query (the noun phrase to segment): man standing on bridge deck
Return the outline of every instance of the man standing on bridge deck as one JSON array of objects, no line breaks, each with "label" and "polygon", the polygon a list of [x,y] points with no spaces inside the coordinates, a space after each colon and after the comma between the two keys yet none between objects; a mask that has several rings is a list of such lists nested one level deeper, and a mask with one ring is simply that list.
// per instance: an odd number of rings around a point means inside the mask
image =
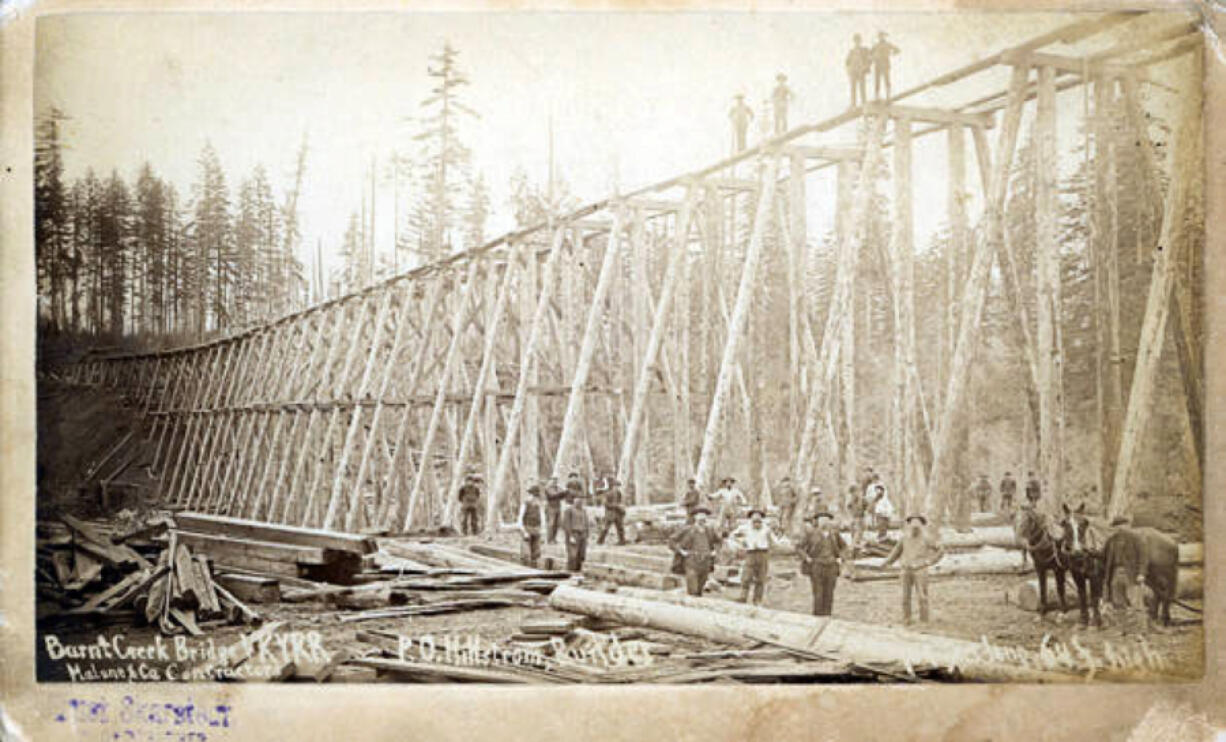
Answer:
[{"label": "man standing on bridge deck", "polygon": [[745,560],[741,575],[742,589],[739,601],[743,603],[747,602],[751,585],[753,588],[753,605],[761,605],[769,573],[769,559],[771,547],[778,543],[778,539],[766,524],[764,511],[756,508],[749,511],[750,521],[738,527],[730,537],[745,553]]},{"label": "man standing on bridge deck", "polygon": [[884,82],[885,98],[889,99],[891,95],[890,66],[891,62],[890,57],[899,53],[899,49],[887,40],[887,33],[880,31],[876,42],[870,51],[874,73],[875,98],[882,99],[881,89]]},{"label": "man standing on bridge deck", "polygon": [[681,558],[685,577],[687,594],[694,596],[701,596],[705,585],[714,565],[716,553],[719,547],[720,537],[710,525],[708,519],[711,511],[705,507],[700,506],[695,508],[693,515],[693,521],[675,535],[670,543],[671,548]]},{"label": "man standing on bridge deck", "polygon": [[536,568],[539,562],[541,547],[541,536],[544,514],[540,499],[541,490],[538,484],[534,484],[527,489],[527,496],[521,504],[517,523],[523,538],[523,555],[526,566]]},{"label": "man standing on bridge deck", "polygon": [[566,545],[568,572],[580,572],[585,559],[589,527],[587,515],[584,509],[584,499],[583,495],[568,494],[567,505],[562,515],[562,526]]},{"label": "man standing on bridge deck", "polygon": [[1017,484],[1011,475],[1011,472],[1006,471],[999,485],[1000,493],[1000,505],[999,509],[1000,513],[1008,515],[1012,512],[1013,504],[1017,490]]},{"label": "man standing on bridge deck", "polygon": [[990,512],[992,493],[992,488],[986,474],[981,474],[979,479],[973,487],[972,491],[976,499],[978,507],[978,512]]},{"label": "man standing on bridge deck", "polygon": [[696,485],[696,480],[690,477],[687,481],[687,489],[682,500],[682,506],[684,507],[687,517],[687,522],[693,522],[695,513],[701,504],[701,494]]},{"label": "man standing on bridge deck", "polygon": [[563,502],[565,498],[565,492],[560,485],[556,477],[551,476],[548,480],[545,489],[547,525],[548,530],[547,541],[551,544],[556,543],[556,538],[559,528]]},{"label": "man standing on bridge deck", "polygon": [[774,127],[774,132],[776,136],[784,134],[788,131],[788,104],[795,96],[786,83],[787,78],[785,74],[779,73],[776,78],[777,82],[772,94]]},{"label": "man standing on bridge deck", "polygon": [[732,122],[734,139],[733,146],[733,154],[737,154],[745,150],[747,145],[747,135],[749,124],[753,117],[753,111],[744,101],[744,94],[736,94],[735,102],[729,114]]},{"label": "man standing on bridge deck", "polygon": [[849,555],[846,542],[833,526],[834,520],[832,514],[826,511],[821,511],[807,518],[817,526],[807,531],[797,550],[801,563],[801,571],[810,577],[813,599],[813,614],[819,616],[830,616],[832,609],[833,595],[841,564]]},{"label": "man standing on bridge deck", "polygon": [[867,77],[872,65],[870,50],[862,44],[861,34],[854,34],[853,39],[854,45],[852,50],[848,53],[845,64],[849,79],[851,95],[851,108],[867,103],[866,85]]},{"label": "man standing on bridge deck", "polygon": [[922,515],[911,515],[906,518],[902,537],[882,564],[882,568],[887,568],[896,561],[900,562],[901,572],[903,611],[904,624],[911,625],[911,598],[912,588],[916,592],[919,606],[920,620],[925,623],[929,620],[928,575],[927,569],[941,559],[944,554],[942,547],[927,531],[927,519]]},{"label": "man standing on bridge deck", "polygon": [[598,540],[598,544],[603,544],[611,527],[615,527],[617,532],[619,545],[625,545],[624,528],[625,506],[619,480],[615,478],[608,478],[608,483],[603,492],[602,503],[604,510],[603,524]]},{"label": "man standing on bridge deck", "polygon": [[461,505],[460,531],[464,535],[476,534],[480,532],[480,526],[478,513],[481,498],[480,475],[470,472],[466,477],[465,483],[461,486],[458,492],[458,499]]}]

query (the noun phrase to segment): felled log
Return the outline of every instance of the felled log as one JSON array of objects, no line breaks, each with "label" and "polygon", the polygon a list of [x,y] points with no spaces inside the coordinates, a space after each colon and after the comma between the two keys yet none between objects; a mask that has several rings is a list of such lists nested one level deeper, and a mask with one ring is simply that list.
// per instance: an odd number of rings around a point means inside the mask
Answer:
[{"label": "felled log", "polygon": [[[972,552],[946,554],[940,561],[928,568],[929,575],[936,577],[952,575],[1012,574],[1020,574],[1030,570],[1029,566],[1023,566],[1021,552],[993,547],[984,547]],[[896,564],[886,568],[881,567],[885,558],[872,557],[855,560],[855,580],[871,579],[888,575],[897,575],[900,571]]]},{"label": "felled log", "polygon": [[808,626],[812,625],[813,615],[772,609],[716,598],[691,596],[682,592],[663,592],[633,587],[618,587],[615,594],[638,599],[651,600],[689,607],[702,609],[735,616]]},{"label": "felled log", "polygon": [[591,578],[613,582],[617,584],[651,588],[658,590],[668,590],[676,588],[682,584],[682,579],[677,575],[641,570],[632,569],[611,565],[585,562],[582,570],[584,575]]},{"label": "felled log", "polygon": [[[1182,567],[1178,569],[1176,598],[1181,599],[1203,599],[1203,570],[1198,567]],[[1008,601],[1029,612],[1037,612],[1039,608],[1039,587],[1037,579],[1032,579],[1018,585],[1006,595]],[[1066,606],[1068,610],[1077,610],[1079,606],[1076,589],[1071,578],[1066,578]],[[1059,607],[1059,599],[1055,582],[1053,578],[1048,581],[1047,597],[1049,610]]]},{"label": "felled log", "polygon": [[416,615],[431,615],[474,610],[507,607],[520,604],[516,601],[498,598],[479,598],[474,599],[450,601],[370,610],[344,615],[339,618],[340,623],[347,623],[374,619],[395,618]]},{"label": "felled log", "polygon": [[954,663],[967,679],[1023,682],[1068,681],[1078,676],[1030,668],[1021,663],[1006,662],[993,658],[978,643],[891,627],[811,616],[806,623],[793,623],[781,618],[750,618],[709,610],[588,590],[564,583],[550,596],[550,606],[556,609],[616,620],[628,625],[643,626],[695,636],[728,644],[744,646],[748,636],[766,637],[782,646],[817,653],[863,664],[895,663],[917,665]]},{"label": "felled log", "polygon": [[529,619],[520,623],[519,630],[525,634],[534,635],[565,635],[576,629],[576,623],[573,619],[565,618],[541,618],[539,619]]},{"label": "felled log", "polygon": [[290,546],[298,546],[325,549],[362,555],[375,552],[377,547],[374,537],[319,529],[306,528],[193,512],[181,512],[174,515],[175,526],[180,530],[201,534],[220,535],[235,539],[275,543]]}]

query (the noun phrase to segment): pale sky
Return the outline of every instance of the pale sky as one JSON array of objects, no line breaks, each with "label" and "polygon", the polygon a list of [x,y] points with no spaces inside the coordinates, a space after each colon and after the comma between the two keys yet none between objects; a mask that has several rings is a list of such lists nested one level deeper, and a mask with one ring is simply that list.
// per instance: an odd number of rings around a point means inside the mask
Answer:
[{"label": "pale sky", "polygon": [[[547,173],[547,122],[553,114],[557,168],[583,202],[607,196],[616,180],[624,191],[704,166],[729,154],[728,110],[734,93],[742,92],[760,114],[777,72],[785,72],[796,95],[790,125],[829,118],[846,109],[848,92],[842,61],[857,31],[869,42],[883,29],[903,52],[894,59],[895,92],[1076,19],[1056,14],[869,14],[780,12],[776,13],[415,13],[80,14],[39,18],[35,101],[38,111],[53,103],[69,114],[65,163],[69,179],[92,167],[103,176],[115,167],[129,181],[145,159],[188,198],[204,141],[211,140],[221,159],[232,194],[258,161],[264,163],[280,199],[290,184],[297,145],[306,132],[311,148],[300,206],[304,253],[322,239],[326,254],[337,250],[349,213],[358,209],[371,156],[384,163],[393,149],[409,150],[419,103],[428,93],[427,58],[448,41],[460,51],[459,64],[472,83],[461,94],[482,119],[465,122],[462,133],[491,189],[495,214],[486,231],[489,238],[512,227],[507,204],[509,179],[518,168],[540,183]],[[916,244],[922,248],[945,212],[943,136],[932,136],[916,146]],[[967,101],[966,91],[1004,89],[1008,71],[997,70],[955,91],[940,91],[907,103],[938,105],[944,93],[960,92],[948,103]],[[391,250],[392,188],[387,184],[378,195],[378,249]],[[1065,116],[1061,144],[1071,146],[1076,124]],[[926,174],[939,167],[939,188],[925,188]],[[977,166],[968,158],[968,183],[977,184]],[[1077,110],[1079,94],[1061,107]]]}]

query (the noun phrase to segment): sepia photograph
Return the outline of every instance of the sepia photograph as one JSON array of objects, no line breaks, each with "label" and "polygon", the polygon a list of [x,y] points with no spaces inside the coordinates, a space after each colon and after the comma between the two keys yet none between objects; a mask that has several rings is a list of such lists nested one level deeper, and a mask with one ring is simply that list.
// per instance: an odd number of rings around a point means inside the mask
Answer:
[{"label": "sepia photograph", "polygon": [[[1214,63],[1200,16],[1186,12],[491,12],[62,12],[36,18],[32,76],[36,453],[32,555],[35,677],[39,683],[481,684],[694,686],[1193,683],[1206,670],[1205,561],[1205,65]],[[74,702],[57,709],[52,729],[97,721],[109,709]],[[228,727],[229,705],[200,701],[192,729]]]}]

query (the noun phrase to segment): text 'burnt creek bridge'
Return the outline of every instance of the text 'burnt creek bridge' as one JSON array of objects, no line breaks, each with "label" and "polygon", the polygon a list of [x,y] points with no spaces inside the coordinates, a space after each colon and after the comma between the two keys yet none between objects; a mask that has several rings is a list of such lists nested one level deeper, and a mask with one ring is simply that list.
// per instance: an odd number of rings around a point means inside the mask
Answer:
[{"label": "text 'burnt creek bridge'", "polygon": [[[1132,376],[1108,421],[1114,475],[1100,481],[1113,515],[1128,510],[1129,481],[1145,433],[1168,321],[1177,337],[1191,429],[1200,436],[1201,386],[1199,344],[1188,328],[1195,307],[1180,271],[1200,245],[1185,234],[1201,159],[1201,34],[1186,15],[1121,13],[1089,17],[894,96],[800,127],[703,169],[606,200],[289,316],[215,341],[160,352],[88,357],[62,374],[70,382],[114,388],[143,413],[156,450],[154,466],[168,504],[238,517],[342,530],[376,527],[408,530],[453,522],[457,491],[467,471],[482,471],[487,485],[486,528],[495,528],[527,483],[552,473],[614,471],[644,504],[650,486],[675,493],[691,475],[705,491],[719,471],[736,473],[769,496],[765,472],[789,472],[802,488],[821,482],[831,491],[855,471],[855,394],[857,269],[868,260],[884,266],[892,354],[872,360],[888,367],[891,403],[873,421],[885,434],[871,460],[901,492],[905,505],[940,516],[954,470],[953,457],[990,285],[998,279],[1020,330],[1027,403],[1020,408],[1035,432],[1043,491],[1061,493],[1062,426],[1058,115],[1079,115],[1096,175],[1088,187],[1111,199],[1107,127],[1130,127],[1142,151],[1161,232],[1146,248],[1153,270],[1138,344]],[[914,316],[913,141],[941,134],[949,167],[922,175],[925,190],[941,178],[948,193],[948,309],[937,348],[936,378],[922,379]],[[1030,127],[1035,159],[1035,297],[1024,296],[1003,212],[1023,123]],[[1161,86],[1174,96],[1169,165],[1150,141],[1143,87]],[[1104,290],[1103,336],[1119,337],[1114,247],[1088,254]],[[887,171],[892,230],[886,248],[864,248],[877,181]],[[1178,90],[1156,81],[1159,70],[1181,64]],[[1058,106],[1060,92],[1076,88],[1076,106]],[[936,106],[975,86],[975,99]],[[967,178],[967,132],[978,175]],[[823,264],[815,235],[832,234]],[[982,209],[972,229],[969,204]],[[822,187],[837,196],[817,204]]]}]

